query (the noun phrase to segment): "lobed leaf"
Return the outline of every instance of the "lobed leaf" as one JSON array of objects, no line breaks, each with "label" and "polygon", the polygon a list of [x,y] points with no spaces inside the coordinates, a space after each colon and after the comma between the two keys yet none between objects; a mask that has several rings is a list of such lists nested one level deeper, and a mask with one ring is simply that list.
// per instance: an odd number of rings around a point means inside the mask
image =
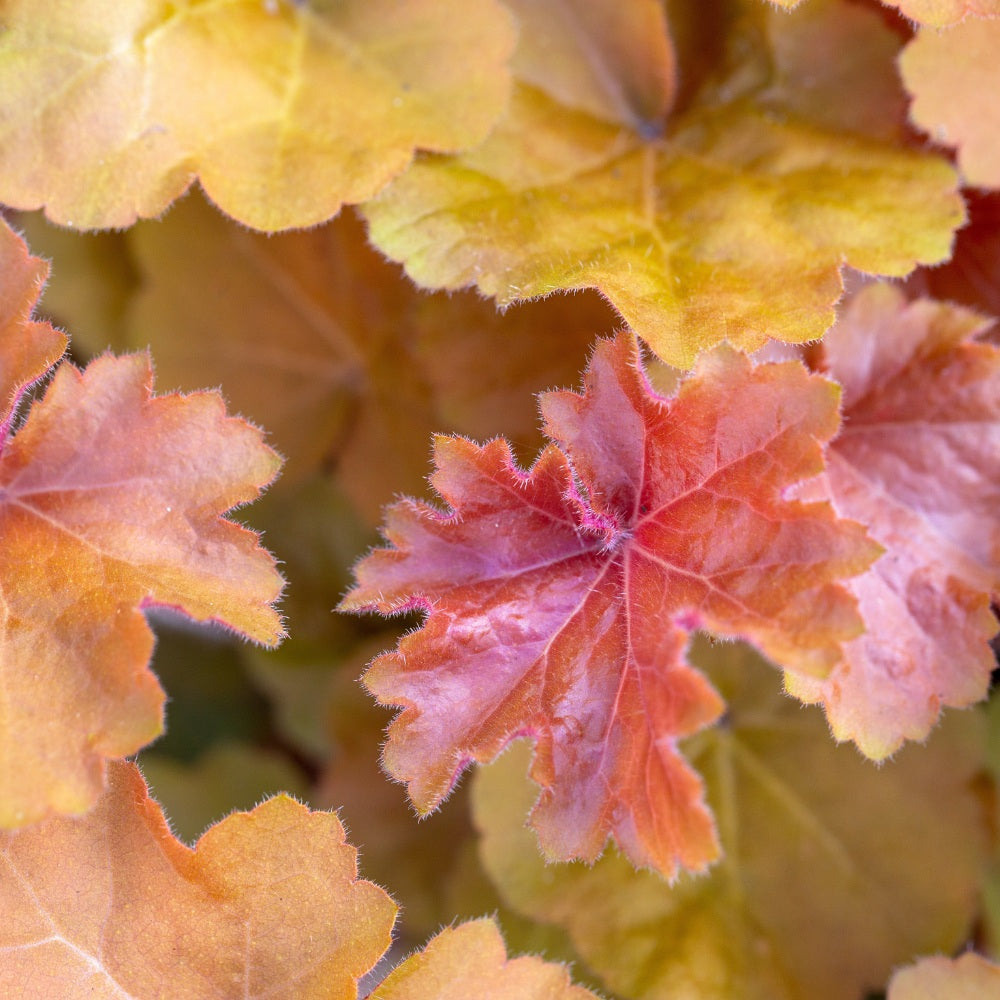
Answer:
[{"label": "lobed leaf", "polygon": [[8,435],[19,402],[30,385],[42,378],[61,357],[67,345],[67,338],[49,324],[33,320],[32,314],[48,273],[48,267],[44,261],[31,256],[25,242],[0,220],[0,441]]},{"label": "lobed leaf", "polygon": [[0,834],[0,952],[0,990],[9,997],[44,996],[70,1000],[97,997],[184,1000],[257,997],[355,1000],[358,979],[374,965],[389,944],[397,907],[382,889],[357,877],[357,855],[335,814],[314,813],[285,795],[268,800],[249,813],[234,813],[208,830],[191,850],[175,839],[134,764],[111,763],[108,785],[96,807],[84,819],[52,818],[19,832]]},{"label": "lobed leaf", "polygon": [[[837,0],[816,0],[794,17],[768,11],[756,0],[742,0],[723,18],[714,4],[689,12],[696,43],[707,39],[708,64],[692,66],[693,92],[675,107],[662,132],[652,135],[640,106],[614,120],[565,93],[576,85],[573,72],[555,82],[562,64],[545,62],[548,50],[524,41],[514,56],[519,79],[509,111],[483,145],[455,157],[426,157],[364,208],[373,242],[423,286],[452,289],[473,285],[503,305],[564,289],[597,288],[659,356],[672,365],[689,368],[698,352],[725,340],[745,350],[759,347],[769,337],[800,343],[821,336],[833,321],[843,262],[872,273],[904,275],[918,263],[939,262],[948,256],[952,231],[964,218],[952,169],[940,159],[906,147],[901,140],[903,105],[891,68],[897,40],[875,13]],[[634,58],[640,65],[667,42],[663,25],[658,34],[649,29]],[[609,86],[610,93],[627,92],[629,73],[608,61],[625,78]],[[821,69],[805,54],[820,46],[824,53]]]},{"label": "lobed leaf", "polygon": [[343,203],[367,199],[408,166],[416,148],[451,153],[482,140],[505,105],[509,89],[508,61],[515,40],[510,16],[497,0],[357,0],[303,4],[287,0],[203,0],[64,3],[8,0],[3,7],[0,63],[0,201],[24,209],[43,207],[53,221],[80,228],[121,227],[161,212],[196,179],[225,212],[255,228],[273,230],[312,225],[334,216]]},{"label": "lobed leaf", "polygon": [[997,1000],[1000,996],[1000,966],[969,950],[955,960],[939,956],[921,959],[913,965],[896,972],[889,985],[887,1000]]},{"label": "lobed leaf", "polygon": [[395,969],[371,995],[370,1000],[462,1000],[474,996],[479,1000],[597,1000],[594,994],[582,987],[573,985],[565,968],[531,955],[508,960],[503,940],[494,920],[481,919],[443,930],[432,939],[422,951],[410,957]]},{"label": "lobed leaf", "polygon": [[992,188],[1000,188],[1000,110],[993,98],[1000,80],[996,54],[1000,45],[1000,20],[969,19],[945,31],[921,30],[900,55],[900,69],[905,86],[913,98],[910,115],[914,123],[938,143],[958,148],[958,162],[966,185]]},{"label": "lobed leaf", "polygon": [[600,119],[656,134],[661,130],[676,95],[679,80],[675,54],[664,5],[656,0],[641,0],[625,5],[609,0],[570,0],[564,3],[547,0],[507,0],[519,22],[519,41],[512,67],[518,78],[551,94],[568,107],[583,110]]},{"label": "lobed leaf", "polygon": [[748,637],[786,667],[822,675],[839,659],[841,641],[860,631],[853,600],[835,580],[862,571],[876,554],[859,524],[837,520],[829,506],[785,499],[786,490],[822,469],[820,445],[837,431],[837,389],[794,363],[758,366],[728,350],[709,355],[670,401],[653,394],[639,365],[635,340],[624,336],[598,344],[581,393],[557,392],[541,396],[547,434],[563,446],[549,445],[527,473],[517,468],[503,439],[481,446],[460,438],[438,438],[433,486],[451,508],[447,512],[410,500],[389,507],[385,534],[392,547],[372,553],[356,567],[358,582],[340,608],[390,614],[417,607],[428,612],[425,625],[371,665],[364,682],[382,703],[405,708],[391,728],[383,759],[389,773],[405,782],[418,811],[430,812],[443,800],[470,761],[489,762],[515,737],[531,736],[537,747],[532,776],[543,790],[531,818],[549,857],[595,859],[611,834],[633,862],[673,875],[679,867],[702,870],[718,852],[713,823],[702,801],[700,781],[677,751],[677,742],[715,720],[723,708],[716,692],[684,659],[688,630],[695,628]]},{"label": "lobed leaf", "polygon": [[725,722],[693,736],[684,746],[692,762],[705,777],[709,801],[718,819],[723,858],[707,875],[683,875],[670,887],[650,872],[636,872],[622,856],[611,851],[594,864],[549,865],[538,853],[522,816],[536,793],[526,779],[527,747],[517,747],[475,777],[472,797],[483,863],[506,902],[527,917],[567,929],[578,954],[615,994],[635,1000],[802,1000],[842,1000],[880,990],[894,966],[917,953],[962,947],[975,912],[983,861],[987,854],[986,811],[973,786],[983,758],[983,719],[979,712],[948,716],[927,747],[908,746],[890,763],[876,769],[849,747],[831,744],[821,713],[784,697],[769,667],[743,645],[713,644],[700,638],[691,656],[727,700]]},{"label": "lobed leaf", "polygon": [[976,340],[992,322],[957,306],[923,300],[908,304],[900,291],[888,285],[871,285],[859,292],[822,345],[821,366],[844,387],[845,426],[832,444],[827,457],[829,494],[841,515],[862,521],[887,552],[864,574],[847,583],[857,598],[867,632],[845,644],[843,661],[824,680],[788,673],[786,686],[797,698],[824,703],[835,737],[854,740],[865,754],[878,760],[894,752],[905,739],[924,739],[944,706],[966,706],[985,697],[995,661],[989,642],[999,628],[989,604],[1000,592],[1000,526],[995,515],[1000,505],[1000,349]]},{"label": "lobed leaf", "polygon": [[[218,394],[153,397],[149,358],[104,356],[82,372],[68,364],[61,367],[16,434],[0,441],[0,680],[0,714],[0,828],[28,824],[51,812],[84,812],[94,803],[102,788],[104,760],[134,752],[161,731],[163,693],[147,667],[154,640],[141,612],[154,604],[172,607],[197,620],[218,622],[259,642],[276,643],[283,633],[273,604],[282,586],[273,561],[253,533],[221,517],[228,510],[253,499],[275,475],[280,461],[255,427],[227,416]],[[49,326],[26,322],[4,327],[0,356],[26,357],[24,343],[41,333],[32,374],[63,347]],[[17,289],[17,268],[6,263],[4,283]],[[24,273],[34,283],[38,263],[24,257]],[[24,317],[24,302],[9,311]]]},{"label": "lobed leaf", "polygon": [[[423,294],[367,244],[362,226],[348,211],[323,228],[268,237],[244,230],[197,198],[187,198],[160,221],[141,223],[127,235],[132,264],[143,280],[126,313],[126,344],[133,348],[151,346],[161,385],[188,390],[220,383],[233,408],[265,426],[287,460],[281,488],[287,491],[320,469],[330,469],[349,497],[369,519],[376,522],[382,505],[400,491],[417,492],[424,484],[427,451],[435,428],[487,436],[504,430],[517,440],[534,441],[536,418],[533,393],[554,384],[565,384],[577,375],[595,332],[613,330],[614,314],[593,296],[562,296],[499,315],[493,305],[469,293],[453,296]],[[204,295],[202,279],[212,275],[212,295]]]}]

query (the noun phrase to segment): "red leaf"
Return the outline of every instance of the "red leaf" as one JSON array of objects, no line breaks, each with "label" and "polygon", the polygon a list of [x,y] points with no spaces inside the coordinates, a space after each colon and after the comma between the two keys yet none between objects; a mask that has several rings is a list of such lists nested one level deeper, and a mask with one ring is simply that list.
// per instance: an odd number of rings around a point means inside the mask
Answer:
[{"label": "red leaf", "polygon": [[840,657],[840,642],[861,630],[852,599],[834,579],[864,570],[875,554],[860,525],[837,520],[829,506],[785,499],[786,488],[822,470],[821,443],[837,432],[837,389],[795,363],[753,366],[729,349],[708,356],[671,401],[655,395],[644,378],[633,338],[600,343],[589,366],[583,394],[556,392],[541,397],[548,434],[564,447],[548,446],[528,473],[515,468],[505,440],[480,446],[459,438],[438,438],[433,486],[452,508],[449,513],[406,500],[388,510],[386,536],[394,547],[372,553],[357,567],[358,584],[341,607],[391,613],[418,606],[429,612],[425,626],[374,662],[365,681],[382,702],[406,708],[390,731],[384,762],[423,813],[439,805],[469,761],[490,761],[518,735],[535,738],[533,777],[544,789],[532,817],[545,851],[554,858],[595,858],[611,834],[636,865],[652,865],[665,873],[705,867],[717,854],[714,825],[702,799],[701,781],[677,752],[677,741],[715,720],[723,706],[707,680],[684,661],[687,632],[695,627],[748,638],[786,667],[822,674]]},{"label": "red leaf", "polygon": [[851,581],[868,631],[846,645],[844,661],[825,681],[789,675],[787,689],[804,700],[824,702],[836,738],[855,740],[865,755],[878,759],[892,753],[906,739],[923,739],[935,723],[943,706],[966,706],[984,697],[995,660],[987,641],[998,631],[989,598],[1000,591],[1000,527],[995,516],[1000,503],[1000,349],[974,341],[991,323],[964,308],[923,300],[908,304],[900,291],[885,284],[863,289],[822,345],[824,367],[844,386],[845,428],[832,445],[828,461],[830,494],[841,514],[861,520],[887,551],[867,573]]}]

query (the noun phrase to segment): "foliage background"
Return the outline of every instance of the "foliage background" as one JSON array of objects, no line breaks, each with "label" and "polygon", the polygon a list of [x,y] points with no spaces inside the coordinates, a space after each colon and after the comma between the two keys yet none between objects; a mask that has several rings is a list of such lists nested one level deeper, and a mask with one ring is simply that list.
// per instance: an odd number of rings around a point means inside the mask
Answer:
[{"label": "foliage background", "polygon": [[[666,394],[692,357],[724,336],[750,350],[766,340],[813,341],[830,325],[843,271],[850,295],[880,274],[906,278],[905,291],[956,301],[990,316],[999,310],[1000,155],[964,143],[961,121],[935,133],[915,104],[909,121],[895,61],[906,44],[902,76],[910,90],[929,86],[916,61],[940,36],[877,4],[807,0],[786,14],[749,0],[696,14],[693,5],[666,4],[675,47],[614,64],[617,83],[594,97],[572,59],[564,65],[528,5],[514,2],[498,23],[493,4],[441,5],[440,21],[459,20],[470,38],[447,43],[467,57],[396,117],[369,80],[338,91],[317,52],[305,90],[389,112],[363,135],[325,135],[320,154],[389,135],[398,145],[382,178],[321,201],[303,192],[323,171],[290,155],[300,187],[242,201],[233,143],[216,164],[218,119],[191,125],[186,156],[225,215],[194,189],[156,219],[94,214],[91,233],[52,205],[68,195],[26,193],[20,178],[37,175],[20,122],[33,108],[7,114],[0,200],[19,210],[47,201],[61,228],[37,213],[10,212],[32,249],[54,261],[41,310],[72,333],[73,360],[150,347],[160,392],[220,386],[230,409],[264,428],[287,464],[263,500],[239,512],[281,562],[290,639],[270,651],[157,610],[154,670],[169,697],[164,734],[137,759],[179,838],[190,843],[218,818],[284,789],[318,809],[338,809],[367,877],[387,888],[402,907],[393,958],[420,946],[443,925],[494,912],[512,953],[535,952],[572,964],[574,979],[611,999],[879,996],[893,968],[931,952],[953,953],[968,945],[998,960],[995,782],[1000,767],[997,700],[946,717],[924,745],[909,745],[880,768],[830,738],[821,710],[783,697],[779,674],[746,646],[699,639],[693,655],[730,704],[724,720],[682,745],[705,779],[726,856],[707,876],[684,875],[673,885],[609,852],[596,864],[544,865],[523,822],[533,797],[520,747],[465,780],[443,809],[417,821],[402,789],[379,770],[378,753],[390,715],[357,682],[368,662],[421,622],[418,613],[393,622],[333,614],[356,560],[377,543],[382,507],[400,494],[433,499],[426,477],[433,433],[508,438],[526,466],[541,447],[536,394],[578,384],[594,340],[629,322],[654,349],[646,354],[651,382]],[[651,169],[669,193],[653,226],[671,250],[650,267],[631,172]],[[1000,42],[994,10],[975,11],[960,25],[995,64]],[[436,143],[416,134],[426,108],[445,108],[457,134]],[[926,135],[956,143],[970,221],[948,247],[962,214],[948,152]],[[740,20],[747,15],[774,44],[767,82]],[[490,81],[496,110],[455,105],[469,78]],[[659,5],[635,3],[623,33],[646,31]],[[287,18],[329,16],[320,3],[278,5]],[[574,15],[589,30],[617,6],[596,3]],[[506,73],[518,21],[514,95],[505,118]],[[185,185],[168,170],[173,190],[138,213],[157,216]],[[392,52],[415,48],[406,23],[393,27]],[[984,84],[950,81],[953,105]],[[170,78],[161,88],[192,102],[186,81]],[[664,274],[683,274],[683,295],[663,290]],[[297,123],[288,147],[308,146],[309,126]],[[664,84],[672,58],[681,65],[679,92]],[[7,23],[24,17],[21,3],[0,6]],[[586,245],[595,228],[618,255]],[[8,57],[0,87],[15,92]],[[513,197],[518,169],[532,180]],[[625,136],[608,156],[605,137]],[[219,91],[240,96],[240,78]],[[285,203],[308,211],[284,217]]]}]

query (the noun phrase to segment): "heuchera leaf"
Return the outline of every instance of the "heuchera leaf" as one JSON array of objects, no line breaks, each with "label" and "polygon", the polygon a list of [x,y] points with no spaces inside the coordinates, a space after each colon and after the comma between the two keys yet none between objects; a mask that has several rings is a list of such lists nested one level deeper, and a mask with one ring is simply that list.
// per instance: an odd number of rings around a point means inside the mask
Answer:
[{"label": "heuchera leaf", "polygon": [[[148,357],[104,357],[95,361],[83,372],[65,363],[14,436],[7,418],[0,447],[0,589],[3,607],[0,636],[0,715],[0,827],[29,823],[50,812],[83,812],[93,804],[102,787],[104,759],[134,752],[161,731],[163,693],[147,667],[154,640],[141,610],[154,604],[172,606],[195,619],[217,621],[260,642],[275,643],[283,633],[273,605],[282,581],[255,534],[221,518],[227,510],[253,499],[274,476],[281,462],[254,427],[228,416],[217,393],[152,398]],[[8,322],[1,332],[0,359],[6,382],[17,386],[61,350],[62,339],[43,324]],[[25,257],[20,281],[17,254],[4,260],[4,287],[23,297],[5,301],[4,315],[25,317],[25,280],[37,291],[37,262]]]},{"label": "heuchera leaf", "polygon": [[520,79],[551,94],[566,106],[583,110],[605,121],[630,123],[634,128],[659,134],[673,102],[678,85],[676,61],[663,4],[657,0],[636,0],[624,5],[613,0],[573,0],[553,3],[548,0],[507,0],[519,19],[519,43],[512,67]]},{"label": "heuchera leaf", "polygon": [[[895,7],[908,18],[919,23],[939,28],[954,24],[968,17],[1000,17],[1000,0],[881,0],[886,6]],[[775,5],[789,9],[797,7],[803,0],[767,0]]]},{"label": "heuchera leaf", "polygon": [[306,4],[287,0],[165,3],[161,0],[91,0],[71,4],[30,0],[10,0],[4,4],[0,60],[0,201],[24,209],[43,207],[54,221],[84,229],[123,226],[160,212],[197,178],[220,208],[248,225],[269,230],[312,225],[335,215],[343,203],[367,199],[408,165],[416,148],[452,152],[482,140],[506,104],[514,33],[509,13],[495,0],[362,0]]},{"label": "heuchera leaf", "polygon": [[866,755],[878,759],[891,753],[906,739],[924,739],[944,706],[966,706],[985,696],[995,661],[989,641],[999,629],[989,603],[1000,591],[1000,419],[1000,349],[975,339],[992,322],[960,307],[923,300],[908,304],[898,288],[874,284],[860,291],[822,345],[820,366],[843,386],[845,425],[827,453],[829,493],[840,514],[860,520],[887,550],[868,572],[849,581],[866,623],[866,633],[844,645],[844,661],[824,680],[788,673],[787,689],[799,699],[824,702],[836,738],[854,740]]},{"label": "heuchera leaf", "polygon": [[[400,492],[418,492],[424,484],[427,451],[435,429],[489,436],[505,430],[513,439],[534,441],[536,418],[534,393],[577,376],[595,332],[614,329],[614,313],[593,295],[561,296],[498,314],[493,304],[473,294],[431,296],[419,290],[367,244],[361,224],[349,211],[318,230],[267,236],[246,231],[197,198],[187,198],[161,221],[141,223],[126,237],[143,284],[127,310],[127,345],[152,349],[160,385],[188,390],[220,383],[232,407],[264,426],[288,461],[280,487],[287,490],[320,467],[331,469],[347,494],[371,521],[377,521],[381,506]],[[205,274],[212,275],[212,295],[205,296],[202,283]]]},{"label": "heuchera leaf", "polygon": [[394,970],[371,995],[371,1000],[469,1000],[472,996],[478,1000],[598,1000],[589,990],[572,984],[565,968],[531,955],[508,960],[502,936],[492,919],[480,919],[452,928],[446,928],[433,938],[422,951],[410,957]]},{"label": "heuchera leaf", "polygon": [[996,56],[1000,48],[1000,20],[979,20],[971,18],[945,31],[922,29],[900,55],[900,69],[906,88],[914,98],[911,109],[911,119],[938,143],[958,147],[958,161],[966,185],[1000,188],[1000,108],[994,97],[1000,82],[1000,68]]},{"label": "heuchera leaf", "polygon": [[[385,730],[385,714],[356,681],[361,667],[391,640],[387,635],[368,637],[331,669],[328,650],[314,652],[314,659],[328,665],[326,685],[313,685],[312,698],[324,710],[326,729],[333,746],[322,762],[312,800],[318,805],[338,808],[364,858],[368,876],[389,887],[405,905],[400,932],[411,940],[421,940],[455,918],[456,913],[483,913],[496,908],[496,898],[470,900],[486,879],[470,877],[475,868],[475,837],[461,790],[453,807],[415,823],[412,809],[398,788],[380,770],[377,750]],[[287,674],[297,669],[288,656],[295,651],[295,643],[285,646],[278,657]],[[274,659],[274,655],[257,654],[257,660]]]},{"label": "heuchera leaf", "polygon": [[592,865],[545,865],[522,818],[536,792],[525,778],[527,747],[517,747],[474,777],[472,798],[483,863],[508,904],[535,921],[548,921],[568,931],[578,954],[615,994],[635,1000],[859,1000],[884,985],[893,967],[917,954],[959,948],[967,939],[988,842],[986,810],[974,786],[983,758],[983,719],[980,713],[952,713],[926,747],[908,746],[892,762],[876,769],[851,747],[832,744],[822,714],[784,697],[773,671],[744,645],[715,643],[699,638],[690,654],[727,700],[726,721],[687,740],[685,751],[706,780],[708,797],[718,819],[723,858],[707,875],[682,875],[672,887],[650,872],[638,872],[613,850]]},{"label": "heuchera leaf", "polygon": [[[878,274],[904,275],[919,262],[939,262],[948,256],[952,230],[964,219],[953,170],[941,159],[906,147],[901,138],[904,110],[890,72],[897,41],[876,13],[838,0],[814,0],[794,16],[767,10],[758,0],[741,0],[717,23],[717,5],[694,7],[695,35],[711,37],[716,62],[692,69],[692,93],[672,111],[662,132],[651,135],[643,104],[616,122],[591,112],[588,101],[564,103],[566,86],[556,86],[544,47],[523,43],[514,57],[520,76],[509,111],[483,145],[457,157],[426,157],[364,208],[374,243],[424,286],[453,289],[472,284],[504,305],[561,289],[598,288],[663,360],[687,368],[699,351],[724,340],[746,349],[759,347],[769,336],[798,343],[821,336],[834,320],[834,304],[842,292],[841,264]],[[667,44],[648,30],[633,48]],[[818,48],[825,54],[820,72],[815,59],[802,56]],[[594,75],[609,68],[596,59]],[[609,89],[624,92],[627,78]]]},{"label": "heuchera leaf", "polygon": [[83,819],[51,818],[25,830],[0,835],[0,992],[9,997],[33,995],[71,1000],[95,997],[134,997],[191,1000],[271,996],[299,1000],[355,1000],[357,980],[374,965],[389,944],[397,907],[382,889],[357,877],[357,852],[345,840],[344,829],[334,813],[313,813],[285,795],[265,802],[251,812],[234,814],[209,829],[192,850],[176,840],[134,765],[118,762],[110,764],[108,787],[94,810]]},{"label": "heuchera leaf", "polygon": [[938,956],[921,959],[912,966],[897,971],[890,982],[886,1000],[1000,1000],[1000,966],[971,951],[955,959]]},{"label": "heuchera leaf", "polygon": [[118,231],[82,232],[55,225],[47,221],[42,212],[8,212],[8,217],[21,232],[24,239],[37,255],[60,263],[46,282],[41,308],[47,316],[63,328],[72,330],[74,357],[91,357],[110,349],[116,353],[125,353],[122,325],[124,311],[136,283],[137,275],[127,252],[127,233]]},{"label": "heuchera leaf", "polygon": [[31,317],[48,272],[48,265],[43,261],[30,255],[25,242],[0,220],[0,440],[8,435],[17,404],[27,387],[42,377],[61,357],[67,345],[66,337],[47,323],[35,321]]},{"label": "heuchera leaf", "polygon": [[547,433],[566,450],[550,444],[527,473],[517,468],[503,439],[481,446],[460,438],[438,438],[433,486],[452,508],[446,512],[409,500],[388,508],[385,534],[393,547],[374,552],[357,566],[358,585],[340,607],[389,614],[416,607],[427,611],[425,626],[373,663],[364,680],[381,702],[406,708],[391,729],[383,760],[390,774],[407,782],[411,799],[422,813],[436,808],[470,761],[491,761],[514,737],[531,736],[537,745],[532,775],[543,790],[532,819],[545,851],[553,858],[596,858],[611,834],[633,862],[672,875],[679,866],[701,870],[718,852],[712,821],[702,802],[700,781],[676,751],[676,741],[715,720],[723,707],[713,688],[683,659],[688,629],[703,627],[725,635],[746,635],[785,667],[822,674],[840,657],[840,642],[860,630],[853,601],[835,579],[862,571],[876,554],[859,524],[837,520],[827,504],[804,504],[783,498],[785,489],[822,469],[820,443],[837,431],[837,389],[795,362],[756,367],[727,349],[706,358],[671,401],[653,394],[639,368],[634,338],[600,342],[587,371],[584,393],[550,392],[541,397]]}]

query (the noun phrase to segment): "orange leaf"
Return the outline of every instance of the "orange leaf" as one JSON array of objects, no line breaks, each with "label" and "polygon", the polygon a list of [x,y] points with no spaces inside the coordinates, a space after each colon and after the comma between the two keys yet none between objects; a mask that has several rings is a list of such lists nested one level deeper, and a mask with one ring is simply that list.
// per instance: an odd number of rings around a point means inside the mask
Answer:
[{"label": "orange leaf", "polygon": [[125,996],[177,1000],[263,996],[301,1000],[355,1000],[357,979],[373,966],[388,945],[397,908],[382,889],[357,877],[357,855],[335,814],[313,812],[283,795],[266,801],[251,812],[233,814],[209,829],[191,850],[176,840],[134,765],[118,762],[109,766],[108,787],[94,810],[84,819],[53,818],[16,833],[0,834],[0,992],[7,997],[27,996],[66,999]]},{"label": "orange leaf", "polygon": [[1000,188],[1000,106],[995,97],[1000,84],[1000,61],[996,58],[1000,47],[1000,22],[969,19],[945,31],[922,29],[900,56],[900,68],[905,86],[912,96],[911,119],[937,142],[958,148],[958,162],[967,185]]},{"label": "orange leaf", "polygon": [[544,789],[532,819],[547,854],[559,859],[597,857],[611,834],[636,865],[650,865],[671,876],[679,865],[700,870],[716,856],[715,834],[698,779],[677,751],[677,740],[714,721],[723,706],[710,684],[684,660],[688,629],[703,627],[727,635],[747,635],[787,667],[823,674],[840,656],[840,642],[861,629],[851,598],[834,580],[865,569],[874,554],[859,525],[837,520],[827,504],[802,504],[783,498],[786,488],[822,469],[820,446],[837,428],[836,389],[794,363],[756,367],[729,350],[708,356],[671,401],[653,394],[638,364],[635,341],[625,336],[600,343],[588,369],[584,393],[555,392],[541,397],[548,434],[566,448],[547,447],[528,473],[517,468],[503,439],[481,447],[461,438],[438,438],[433,486],[452,508],[447,513],[409,500],[389,508],[385,533],[393,547],[370,554],[356,569],[359,582],[341,608],[392,613],[417,607],[429,612],[425,626],[372,664],[365,683],[381,702],[406,708],[391,729],[383,761],[391,774],[408,783],[411,799],[422,813],[437,807],[470,761],[491,761],[513,738],[530,735],[537,744],[532,776]]},{"label": "orange leaf", "polygon": [[0,439],[7,436],[18,403],[27,387],[42,377],[59,360],[65,349],[68,339],[49,324],[32,320],[31,315],[48,273],[48,266],[40,259],[31,257],[25,242],[0,220]]},{"label": "orange leaf", "polygon": [[[594,296],[560,296],[499,314],[492,304],[473,294],[429,296],[369,247],[359,220],[348,210],[323,228],[269,236],[246,231],[197,197],[180,202],[163,220],[141,223],[126,235],[142,284],[126,315],[127,344],[151,347],[160,385],[186,390],[220,384],[232,408],[263,425],[287,461],[281,486],[288,489],[320,468],[331,469],[347,494],[373,522],[394,494],[419,491],[423,484],[432,432],[443,429],[484,436],[504,432],[533,444],[536,421],[534,393],[553,384],[565,384],[577,375],[595,332],[613,330],[614,314]],[[203,276],[211,274],[212,294],[204,295]]]},{"label": "orange leaf", "polygon": [[629,125],[637,130],[659,134],[673,102],[677,85],[675,58],[663,4],[657,0],[632,0],[628,5],[612,0],[507,0],[520,22],[520,38],[512,69],[521,80],[549,92],[567,106],[584,110],[606,121]]},{"label": "orange leaf", "polygon": [[1000,393],[1000,349],[974,340],[990,323],[960,307],[923,300],[908,305],[901,292],[889,285],[872,285],[860,292],[822,344],[823,367],[844,386],[845,427],[828,452],[829,491],[840,514],[862,521],[887,551],[868,572],[849,582],[866,623],[866,633],[844,645],[844,661],[824,680],[788,674],[787,690],[806,701],[823,701],[836,738],[855,740],[866,755],[878,759],[892,753],[906,739],[924,739],[944,706],[966,706],[984,697],[995,662],[989,642],[998,629],[989,605],[1000,589]]},{"label": "orange leaf", "polygon": [[[904,106],[892,65],[899,41],[872,11],[838,0],[815,0],[793,16],[765,10],[758,0],[742,0],[716,25],[717,4],[696,5],[694,32],[710,35],[706,65],[696,67],[694,92],[675,106],[662,132],[652,136],[636,114],[624,122],[593,114],[587,101],[566,103],[563,95],[575,76],[556,87],[551,78],[558,66],[524,69],[527,41],[514,57],[523,74],[508,113],[484,143],[461,156],[425,158],[364,207],[373,242],[423,286],[453,289],[473,284],[502,305],[564,289],[598,288],[663,361],[689,368],[698,352],[725,340],[746,350],[761,346],[769,336],[797,343],[820,337],[833,322],[843,263],[874,273],[904,276],[918,263],[940,262],[949,254],[952,231],[964,218],[953,169],[941,159],[912,149],[902,141]],[[662,25],[659,37],[650,31],[644,46],[668,44]],[[803,57],[819,48],[822,59]]]},{"label": "orange leaf", "polygon": [[474,996],[477,1000],[597,1000],[594,994],[580,986],[572,985],[565,968],[531,955],[508,960],[502,937],[493,919],[481,919],[443,930],[432,939],[422,951],[410,957],[394,970],[371,996],[370,1000],[468,1000]]},{"label": "orange leaf", "polygon": [[922,959],[912,966],[897,971],[890,982],[886,1000],[1000,1000],[1000,966],[973,952],[967,952],[955,960],[938,956]]},{"label": "orange leaf", "polygon": [[510,82],[505,66],[515,42],[510,17],[497,0],[353,0],[331,4],[307,4],[281,0],[227,0],[223,3],[147,1],[64,3],[12,0],[4,5],[4,30],[0,40],[0,200],[20,208],[45,207],[51,219],[78,228],[120,227],[161,212],[197,178],[222,209],[248,225],[269,230],[312,225],[335,215],[343,203],[369,198],[408,165],[416,148],[454,152],[482,140],[506,103]]},{"label": "orange leaf", "polygon": [[[252,500],[274,476],[281,461],[262,441],[259,430],[227,415],[217,393],[152,397],[150,363],[144,356],[103,357],[93,362],[84,373],[63,364],[16,434],[0,442],[0,594],[2,598],[0,740],[0,827],[29,823],[51,811],[81,813],[91,806],[102,788],[104,759],[134,752],[160,732],[163,694],[147,666],[154,641],[141,610],[156,604],[173,607],[198,620],[219,622],[260,642],[275,643],[283,633],[273,605],[282,581],[255,534],[221,517],[227,510]],[[5,327],[0,355],[37,331],[50,340],[51,328],[31,323]],[[33,282],[37,263],[26,257],[23,271]],[[7,286],[17,289],[16,274],[4,273]]]}]

